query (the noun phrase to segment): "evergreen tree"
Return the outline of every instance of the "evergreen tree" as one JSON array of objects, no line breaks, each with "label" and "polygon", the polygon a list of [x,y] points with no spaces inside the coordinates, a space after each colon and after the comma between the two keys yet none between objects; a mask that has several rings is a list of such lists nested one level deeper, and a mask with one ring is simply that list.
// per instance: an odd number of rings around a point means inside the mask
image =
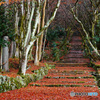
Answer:
[{"label": "evergreen tree", "polygon": [[[8,36],[10,40],[14,40],[14,32],[13,23],[12,16],[13,18],[12,13],[12,12],[13,11],[9,10],[9,7],[7,10],[6,8],[7,14],[5,14],[5,7],[6,6],[2,5],[0,7],[0,46],[4,46],[5,43],[10,43],[4,40],[3,39],[4,36]],[[10,9],[11,9],[12,8],[10,8]]]}]

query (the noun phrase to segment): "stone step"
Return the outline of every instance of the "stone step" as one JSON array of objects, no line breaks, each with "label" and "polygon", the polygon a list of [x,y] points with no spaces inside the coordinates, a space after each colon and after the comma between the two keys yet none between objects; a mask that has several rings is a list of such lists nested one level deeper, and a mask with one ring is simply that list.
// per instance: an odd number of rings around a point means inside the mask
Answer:
[{"label": "stone step", "polygon": [[70,48],[69,50],[81,51],[84,49],[81,48]]},{"label": "stone step", "polygon": [[79,42],[79,43],[83,41],[81,40],[73,40],[72,38],[71,43],[74,42]]},{"label": "stone step", "polygon": [[82,36],[78,33],[74,33],[72,36],[72,37],[77,36],[81,37]]},{"label": "stone step", "polygon": [[86,58],[83,54],[79,55],[80,54],[69,54],[63,57],[64,58]]},{"label": "stone step", "polygon": [[67,62],[63,63],[63,61],[61,64],[61,61],[57,63],[51,63],[53,62],[47,64],[54,64],[59,67],[83,67],[81,66],[86,67],[87,65],[87,63],[65,63]]},{"label": "stone step", "polygon": [[78,51],[74,50],[69,50],[68,54],[83,54],[83,51],[77,50]]},{"label": "stone step", "polygon": [[75,56],[77,55],[73,56],[75,55],[69,56],[68,55],[64,57],[65,59],[69,58],[67,59],[72,58],[86,58],[86,57],[82,55],[83,56]]},{"label": "stone step", "polygon": [[[82,54],[67,54],[67,56],[82,56],[83,55],[83,51]],[[71,51],[73,52],[72,49]]]},{"label": "stone step", "polygon": [[82,47],[82,45],[78,44],[74,45],[76,44],[71,44],[70,47]]},{"label": "stone step", "polygon": [[80,85],[76,84],[78,85],[74,84],[42,84],[41,86],[41,82],[40,84],[30,84],[30,86],[45,87],[87,87],[85,88],[89,87],[93,87],[92,88],[97,86],[95,85]]},{"label": "stone step", "polygon": [[86,74],[88,73],[85,74],[73,73],[74,74],[70,73],[51,73],[46,76],[50,79],[53,75],[54,78],[55,76],[57,80],[57,78],[60,79],[58,78],[66,79],[64,78],[73,79],[82,79],[85,78],[83,79],[89,78],[87,79],[91,78],[90,79],[95,77],[91,75]]},{"label": "stone step", "polygon": [[66,56],[66,57],[63,58],[66,59],[71,59],[76,58],[74,59],[79,59],[86,58],[84,56],[78,57],[80,56],[76,56],[72,57],[74,56],[70,57]]},{"label": "stone step", "polygon": [[67,79],[67,80],[63,78],[64,79],[50,79],[50,77],[48,82],[46,78],[42,79],[44,80],[40,80],[35,83],[37,84],[41,82],[43,84],[47,84],[45,83],[50,84],[59,84],[57,83],[64,84],[83,84],[81,85],[85,84],[89,84],[88,83],[91,85],[96,85],[96,81],[93,81],[95,80],[91,78],[91,80],[90,78],[88,82],[86,79],[80,79],[82,80],[77,79],[73,80],[75,79]]},{"label": "stone step", "polygon": [[88,63],[90,60],[87,58],[65,58],[67,59],[63,59],[62,62],[71,63]]},{"label": "stone step", "polygon": [[[88,64],[85,63],[58,63],[59,65],[55,67],[57,68],[53,69],[54,72],[55,71],[63,71],[61,72],[66,71],[80,71],[91,72],[95,72],[95,70],[93,68],[85,66],[86,65]],[[61,65],[62,64],[67,64],[68,65],[67,67],[62,67],[64,68],[58,66]],[[68,64],[73,65],[75,66],[73,67],[74,66],[69,66],[69,65]],[[81,66],[76,66],[76,65],[80,65]],[[52,69],[51,68],[50,72],[52,70]],[[81,67],[81,68],[80,69],[80,67]]]},{"label": "stone step", "polygon": [[83,54],[67,54],[66,57],[83,57],[84,58]]},{"label": "stone step", "polygon": [[83,76],[85,75],[81,76],[77,75],[78,76],[72,75],[74,76],[68,75],[70,76],[64,75],[66,76],[62,75],[57,76],[59,75],[47,75],[49,76],[45,76],[44,78],[49,79],[94,79],[94,76],[90,75],[92,76],[87,75]]},{"label": "stone step", "polygon": [[[69,81],[63,80],[61,82],[60,79],[59,80],[56,80],[56,81],[55,80],[51,80],[49,79],[49,82],[47,80],[44,80],[44,81],[40,81],[36,83],[42,82],[44,84],[48,83],[48,84],[57,84],[57,83],[60,83],[60,84],[66,84],[67,83],[67,84],[82,84],[83,85],[83,84],[87,84],[88,82],[85,82],[85,81],[80,81],[80,80],[77,81],[76,80],[71,81],[70,79]],[[90,81],[90,83],[89,84],[94,85],[96,82],[95,81]],[[55,82],[54,81],[55,81]]]},{"label": "stone step", "polygon": [[80,40],[79,42],[75,41],[70,41],[70,44],[74,43],[75,45],[79,44],[83,44],[82,43]]},{"label": "stone step", "polygon": [[82,48],[82,45],[71,45],[70,48]]},{"label": "stone step", "polygon": [[[44,80],[40,80],[36,82],[35,83],[35,84],[39,84],[43,85],[47,84],[52,85],[60,84],[65,85],[69,84],[72,85],[76,84],[79,85],[88,85],[86,84],[92,85],[96,85],[96,81],[94,81],[94,78],[90,77],[92,78],[81,78],[81,79],[76,77],[72,77],[72,80],[70,77],[66,80],[67,79],[62,77],[62,78],[55,77],[53,78],[49,76],[47,77],[46,75],[47,78],[42,79]],[[89,79],[89,81],[86,81],[86,79]],[[49,80],[49,81],[48,82],[48,80]]]},{"label": "stone step", "polygon": [[81,40],[83,39],[79,36],[76,36],[72,37],[72,40]]},{"label": "stone step", "polygon": [[78,60],[80,61],[76,60],[64,60],[60,62],[65,63],[89,63],[89,61],[85,61],[84,59],[84,61]]},{"label": "stone step", "polygon": [[[71,58],[73,57],[66,59],[67,60],[73,60],[77,61],[75,60],[80,61],[85,61],[85,60],[89,61],[89,59],[88,58],[84,58],[80,57],[79,59],[79,57],[75,58],[77,57]],[[67,57],[66,56],[66,58],[67,58]]]},{"label": "stone step", "polygon": [[70,45],[72,46],[75,45],[73,46],[82,45],[82,42],[70,42]]}]

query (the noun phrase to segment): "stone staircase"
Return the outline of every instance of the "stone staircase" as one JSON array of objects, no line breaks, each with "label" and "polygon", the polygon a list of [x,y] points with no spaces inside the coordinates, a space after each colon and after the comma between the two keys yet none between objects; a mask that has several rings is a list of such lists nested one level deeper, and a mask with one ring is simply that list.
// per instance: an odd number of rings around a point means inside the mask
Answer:
[{"label": "stone staircase", "polygon": [[[37,90],[38,88],[38,93],[42,93],[41,94],[45,99],[46,100],[100,100],[100,95],[98,87],[96,84],[97,83],[94,76],[91,75],[91,72],[95,72],[96,71],[92,68],[88,67],[84,66],[86,67],[81,66],[81,68],[78,66],[73,65],[75,66],[73,67],[69,66],[65,67],[61,67],[57,65],[55,68],[56,69],[50,69],[48,75],[47,75],[42,79],[35,82],[30,83],[29,86],[29,88],[30,86],[32,90],[33,89],[35,96],[37,92],[36,88]],[[98,95],[96,96],[88,96],[90,95],[84,96],[86,95],[81,96],[79,95],[75,95],[75,93],[91,93],[89,92],[94,92]],[[71,92],[74,92],[74,95],[71,95]],[[39,96],[38,98],[35,99],[39,100],[38,99],[40,100]],[[44,100],[42,97],[41,100]]]},{"label": "stone staircase", "polygon": [[89,59],[83,56],[85,55],[83,55],[84,53],[82,46],[82,39],[79,33],[74,33],[70,42],[71,47],[70,45],[69,50],[68,52],[60,62],[63,63],[74,63],[72,64],[79,63],[89,63]]},{"label": "stone staircase", "polygon": [[[83,53],[82,44],[82,40],[79,34],[74,34],[70,43],[71,44],[69,52],[65,55],[61,61],[56,63],[57,62],[50,62],[47,64],[52,64],[57,66],[53,69],[50,69],[48,75],[47,75],[42,79],[35,82],[29,84],[29,87],[39,89],[39,93],[40,92],[42,91],[41,95],[42,95],[48,100],[100,100],[100,95],[96,80],[94,76],[90,73],[95,73],[95,70],[93,68],[87,67],[87,63],[89,62],[89,59],[85,57],[84,57]],[[79,96],[75,95],[75,93],[91,93],[89,92],[94,92],[98,95],[96,96],[88,96],[90,95],[84,96]],[[74,95],[70,93],[74,91]],[[42,100],[44,98],[40,99]],[[35,89],[34,92],[36,91]]]},{"label": "stone staircase", "polygon": [[[56,65],[55,69],[50,69],[48,75],[46,76],[42,79],[36,82],[31,83],[30,82],[29,87],[39,89],[39,93],[41,90],[42,92],[41,96],[42,95],[48,100],[100,100],[100,92],[98,88],[97,83],[95,78],[91,73],[95,72],[95,70],[93,68],[87,67],[87,63],[89,63],[89,59],[85,57],[84,57],[83,53],[82,42],[81,36],[77,33],[74,33],[72,37],[72,39],[70,43],[71,45],[69,49],[69,52],[65,55],[61,61],[56,63],[54,62],[50,62],[47,64],[54,64]],[[75,95],[76,92],[77,93],[91,93],[89,92],[93,92],[97,93],[97,96],[89,96],[91,95],[83,96],[79,96]],[[74,93],[74,95],[71,95],[71,92],[75,92]]]}]

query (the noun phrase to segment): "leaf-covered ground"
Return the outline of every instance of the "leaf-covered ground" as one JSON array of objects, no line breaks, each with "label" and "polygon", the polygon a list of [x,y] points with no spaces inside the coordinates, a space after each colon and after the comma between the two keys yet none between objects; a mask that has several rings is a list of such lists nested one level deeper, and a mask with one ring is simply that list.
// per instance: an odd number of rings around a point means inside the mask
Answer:
[{"label": "leaf-covered ground", "polygon": [[[47,76],[46,76],[41,80],[39,80],[35,82],[30,83],[27,87],[10,91],[4,93],[0,93],[0,100],[100,100],[100,92],[96,84],[96,80],[95,79],[90,73],[91,72],[95,71],[95,70],[89,67],[81,67],[83,66],[77,67],[71,67],[65,66],[67,67],[62,67],[56,66],[56,68],[54,69],[49,70],[49,72]],[[70,92],[73,92],[71,91],[76,92],[87,92],[85,93],[92,92],[97,92],[98,94],[98,96],[73,96],[75,97],[70,96]],[[31,70],[39,68],[35,66],[36,67],[31,67],[28,71],[27,69],[27,73],[31,73]],[[41,63],[41,67],[43,64],[44,63]],[[33,62],[29,63],[32,64],[32,63]]]},{"label": "leaf-covered ground", "polygon": [[[9,62],[10,70],[9,68],[10,72],[1,72],[0,75],[6,76],[4,75],[11,77],[15,77],[19,75],[17,74],[19,69],[18,70],[19,66],[18,67],[19,63],[19,60],[16,58],[12,59],[11,57],[9,60],[10,64]],[[34,61],[29,61],[28,63],[28,67],[29,67],[26,72],[27,73],[32,74],[33,72],[31,71],[36,70],[46,65],[44,64],[46,63],[40,63],[40,66],[35,66],[33,62]]]},{"label": "leaf-covered ground", "polygon": [[[72,67],[67,65],[64,65],[64,67],[60,67],[58,64],[55,69],[53,69],[49,70],[49,72],[47,76],[46,76],[42,79],[35,82],[30,83],[27,87],[14,90],[3,93],[0,93],[0,100],[100,100],[100,91],[97,85],[96,85],[97,83],[94,76],[91,75],[91,72],[95,72],[96,71],[92,68],[85,66],[86,67],[80,66],[81,67],[77,66]],[[38,69],[43,66],[44,66],[44,63],[47,62],[47,59],[52,60],[52,56],[47,56],[51,54],[51,48],[50,48],[46,50],[45,49],[46,55],[46,59],[41,62],[40,65],[41,66],[34,66],[33,61],[29,61],[28,66],[31,66],[27,71],[26,73],[32,74],[33,72],[31,71]],[[14,77],[18,76],[17,71],[18,73],[18,59],[10,59],[10,72],[3,73],[0,73],[2,75],[6,75],[10,77]],[[99,94],[96,96],[73,96],[73,98],[70,94],[71,92],[78,93],[85,93],[96,92]],[[65,59],[64,58],[64,56],[59,59],[61,59],[66,61],[69,57],[74,57],[79,56],[77,57],[83,57],[82,54],[78,54],[77,51],[74,50],[74,52],[75,54],[71,53],[68,55],[66,55],[65,54],[65,58],[67,57],[67,59]],[[82,43],[82,42],[80,43],[76,41],[78,39],[82,39],[79,37],[75,37],[71,44],[75,47],[78,47],[76,46],[75,45],[75,40],[77,43],[77,45],[81,45]],[[99,61],[95,63],[100,65],[100,61]],[[72,47],[71,49],[73,49]],[[80,59],[82,58],[78,58]],[[76,54],[77,53],[77,56]]]}]

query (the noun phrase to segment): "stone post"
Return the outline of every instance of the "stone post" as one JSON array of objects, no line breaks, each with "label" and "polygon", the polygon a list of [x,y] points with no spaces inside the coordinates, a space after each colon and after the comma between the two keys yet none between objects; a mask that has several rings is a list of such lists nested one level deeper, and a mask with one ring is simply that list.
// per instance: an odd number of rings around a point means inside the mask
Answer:
[{"label": "stone post", "polygon": [[[9,71],[9,51],[8,44],[6,42],[5,45],[2,50],[3,50],[2,53],[2,64],[3,66],[2,67],[3,71],[7,71],[5,72]],[[8,41],[8,36],[4,36],[3,39],[6,41]]]}]

